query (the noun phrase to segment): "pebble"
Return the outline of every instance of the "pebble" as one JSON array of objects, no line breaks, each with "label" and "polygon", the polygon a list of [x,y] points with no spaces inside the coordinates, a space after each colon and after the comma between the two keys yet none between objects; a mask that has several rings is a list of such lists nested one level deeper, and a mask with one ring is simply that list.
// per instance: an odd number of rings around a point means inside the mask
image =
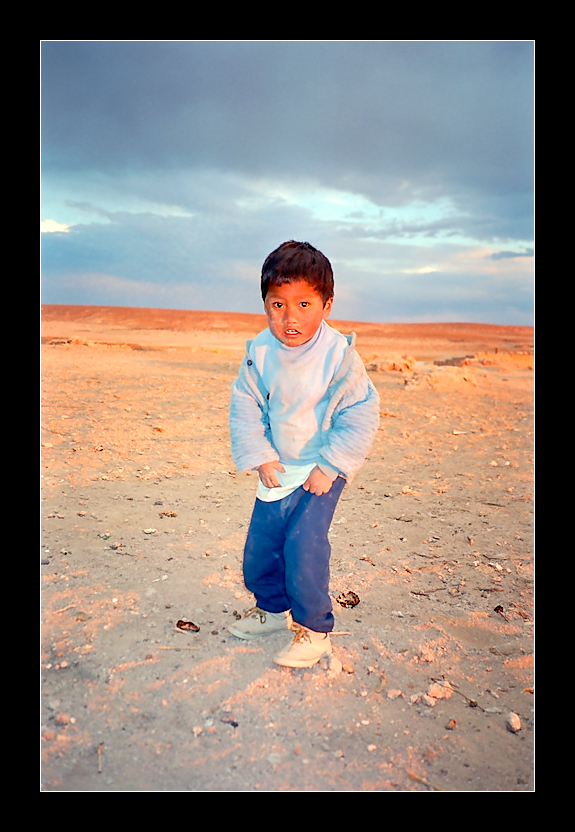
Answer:
[{"label": "pebble", "polygon": [[515,712],[510,712],[507,719],[507,728],[510,732],[515,733],[521,730],[521,721],[519,716]]},{"label": "pebble", "polygon": [[267,756],[268,762],[272,765],[279,765],[284,762],[287,756],[286,754],[272,752]]},{"label": "pebble", "polygon": [[328,658],[328,663],[327,674],[329,678],[334,678],[342,672],[343,668],[342,662],[333,654]]},{"label": "pebble", "polygon": [[427,691],[427,695],[437,700],[440,699],[449,699],[453,693],[453,689],[449,683],[450,682],[446,682],[442,684],[436,683],[432,683]]}]

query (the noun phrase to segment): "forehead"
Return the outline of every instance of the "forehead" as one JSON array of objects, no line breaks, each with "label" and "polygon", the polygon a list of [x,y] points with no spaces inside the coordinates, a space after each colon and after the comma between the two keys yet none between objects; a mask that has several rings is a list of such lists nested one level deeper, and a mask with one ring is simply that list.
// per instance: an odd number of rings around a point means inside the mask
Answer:
[{"label": "forehead", "polygon": [[296,300],[308,300],[318,298],[321,300],[321,295],[314,287],[305,280],[301,279],[280,285],[270,284],[267,294],[266,299],[271,298],[275,300]]}]

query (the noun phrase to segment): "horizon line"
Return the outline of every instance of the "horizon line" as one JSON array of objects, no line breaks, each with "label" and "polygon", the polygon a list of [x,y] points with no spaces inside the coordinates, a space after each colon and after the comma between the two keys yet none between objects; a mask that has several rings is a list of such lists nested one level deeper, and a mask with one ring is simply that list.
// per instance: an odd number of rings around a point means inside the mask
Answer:
[{"label": "horizon line", "polygon": [[[117,304],[60,303],[48,303],[40,302],[41,310],[47,307],[98,309],[110,309],[143,310],[163,312],[170,312],[180,314],[190,313],[249,316],[257,318],[266,318],[265,312],[230,311],[218,309],[202,309],[180,308],[157,306],[148,306]],[[370,321],[339,317],[340,316],[327,319],[336,322],[356,323],[364,325],[383,326],[471,326],[517,328],[534,330],[534,324],[506,324],[475,321],[455,320],[445,321],[437,320],[415,321],[404,320],[384,321]]]}]

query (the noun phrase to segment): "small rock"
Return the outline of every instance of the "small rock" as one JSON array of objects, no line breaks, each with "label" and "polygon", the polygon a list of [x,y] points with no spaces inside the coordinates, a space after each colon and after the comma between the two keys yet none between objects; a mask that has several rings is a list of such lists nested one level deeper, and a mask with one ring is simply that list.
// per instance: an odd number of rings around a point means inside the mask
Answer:
[{"label": "small rock", "polygon": [[510,712],[507,719],[507,728],[510,732],[515,733],[521,730],[521,721],[519,716],[515,712]]},{"label": "small rock", "polygon": [[391,700],[394,700],[402,696],[402,694],[401,690],[397,689],[392,689],[387,692],[387,698]]},{"label": "small rock", "polygon": [[437,683],[432,683],[427,691],[427,695],[437,700],[440,699],[449,699],[453,693],[453,689],[449,683],[450,682],[446,682],[441,684]]},{"label": "small rock", "polygon": [[336,656],[331,654],[328,659],[327,674],[329,678],[334,678],[338,676],[342,671],[343,667],[342,663]]},{"label": "small rock", "polygon": [[416,359],[409,355],[392,354],[370,362],[366,364],[366,369],[373,372],[396,372],[411,373],[415,367]]}]

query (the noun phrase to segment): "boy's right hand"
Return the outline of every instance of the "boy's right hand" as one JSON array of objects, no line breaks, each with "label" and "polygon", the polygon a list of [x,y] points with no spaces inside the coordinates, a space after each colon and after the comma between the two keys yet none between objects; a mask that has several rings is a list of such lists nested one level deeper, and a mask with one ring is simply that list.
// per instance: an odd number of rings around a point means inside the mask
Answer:
[{"label": "boy's right hand", "polygon": [[261,482],[265,486],[269,488],[279,487],[280,484],[276,474],[276,471],[284,472],[285,470],[279,461],[276,460],[262,464],[257,468]]}]

